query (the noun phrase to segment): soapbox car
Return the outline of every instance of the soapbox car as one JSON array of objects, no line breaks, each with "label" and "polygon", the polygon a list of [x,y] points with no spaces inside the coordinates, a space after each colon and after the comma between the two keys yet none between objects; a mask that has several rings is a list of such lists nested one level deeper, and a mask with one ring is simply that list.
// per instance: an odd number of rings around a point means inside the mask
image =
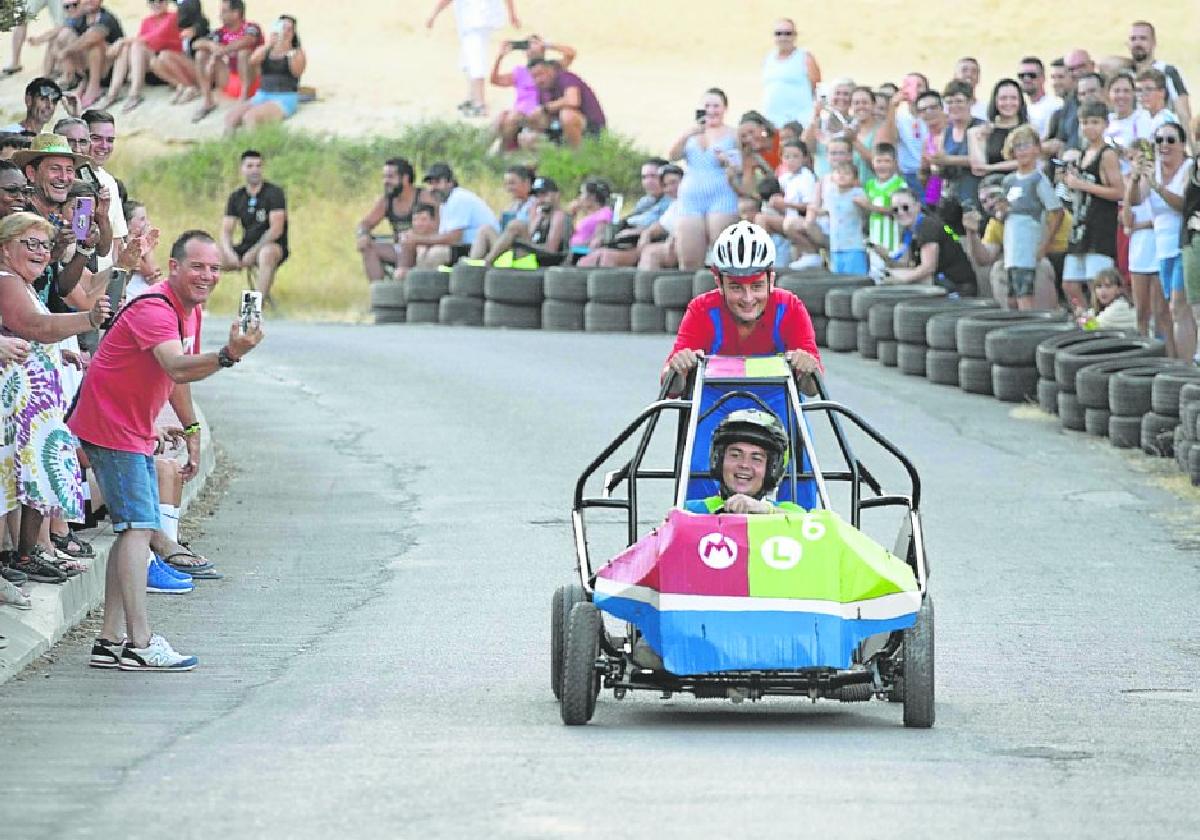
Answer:
[{"label": "soapbox car", "polygon": [[[850,408],[830,399],[819,379],[816,398],[803,398],[783,357],[716,357],[704,358],[682,387],[666,382],[659,399],[645,408],[584,470],[575,487],[572,519],[578,580],[554,591],[551,616],[551,683],[566,725],[583,725],[592,718],[601,689],[610,689],[618,701],[636,689],[742,701],[778,695],[850,702],[877,699],[902,703],[905,726],[930,727],[934,722],[934,616],[919,508],[921,488],[917,470],[904,454]],[[747,408],[769,411],[781,421],[790,438],[788,464],[775,501],[792,501],[802,509],[755,515],[691,513],[685,502],[716,495],[719,476],[711,475],[709,453],[712,431],[728,413]],[[592,566],[587,517],[599,509],[616,510],[624,549],[599,569]],[[674,482],[673,505],[660,526],[639,535],[639,487],[650,496],[646,482]],[[887,493],[850,447],[853,441],[898,463],[885,467],[906,485],[902,494]],[[899,522],[894,551],[888,551],[861,529],[863,512],[884,508]],[[672,469],[646,466],[652,441],[675,454]],[[598,471],[610,461],[618,468],[600,476]]]}]

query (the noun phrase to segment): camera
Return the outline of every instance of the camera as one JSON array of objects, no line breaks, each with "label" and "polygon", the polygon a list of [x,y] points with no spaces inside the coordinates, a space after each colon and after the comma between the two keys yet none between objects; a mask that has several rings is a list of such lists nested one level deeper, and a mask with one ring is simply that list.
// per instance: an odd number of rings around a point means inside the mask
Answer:
[{"label": "camera", "polygon": [[530,41],[526,39],[527,40],[519,40],[511,42],[511,46],[513,50],[528,50],[530,45]]}]

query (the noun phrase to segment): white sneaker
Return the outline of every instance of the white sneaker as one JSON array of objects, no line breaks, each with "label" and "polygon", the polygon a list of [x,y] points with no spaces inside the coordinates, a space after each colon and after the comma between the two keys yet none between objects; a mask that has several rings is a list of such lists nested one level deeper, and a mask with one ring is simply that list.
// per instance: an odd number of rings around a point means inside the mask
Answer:
[{"label": "white sneaker", "polygon": [[806,254],[789,264],[789,268],[793,270],[802,270],[812,268],[822,268],[824,264],[819,254]]},{"label": "white sneaker", "polygon": [[118,666],[120,670],[135,671],[190,671],[198,665],[198,658],[194,656],[184,656],[176,652],[161,635],[153,634],[146,648],[136,648],[126,643],[122,649]]}]

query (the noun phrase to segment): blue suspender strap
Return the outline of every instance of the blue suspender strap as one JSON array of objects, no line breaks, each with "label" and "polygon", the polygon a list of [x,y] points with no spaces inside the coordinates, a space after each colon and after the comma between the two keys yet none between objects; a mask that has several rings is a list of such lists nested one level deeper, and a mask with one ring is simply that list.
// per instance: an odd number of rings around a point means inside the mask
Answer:
[{"label": "blue suspender strap", "polygon": [[784,344],[781,333],[781,324],[786,311],[784,306],[776,304],[776,308],[773,332],[773,337],[776,353],[784,353],[787,349]]},{"label": "blue suspender strap", "polygon": [[723,327],[719,308],[713,308],[708,310],[709,317],[713,324],[714,332],[713,342],[709,350],[709,355],[716,355],[719,351],[723,343]]}]

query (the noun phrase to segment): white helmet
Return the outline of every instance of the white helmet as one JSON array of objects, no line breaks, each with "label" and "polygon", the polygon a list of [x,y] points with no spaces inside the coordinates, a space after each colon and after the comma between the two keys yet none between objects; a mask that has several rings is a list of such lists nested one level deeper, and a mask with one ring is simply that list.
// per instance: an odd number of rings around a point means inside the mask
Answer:
[{"label": "white helmet", "polygon": [[738,221],[721,232],[713,246],[713,268],[724,275],[745,277],[762,273],[767,270],[773,268],[776,257],[776,249],[772,239],[765,229],[748,221]]}]

